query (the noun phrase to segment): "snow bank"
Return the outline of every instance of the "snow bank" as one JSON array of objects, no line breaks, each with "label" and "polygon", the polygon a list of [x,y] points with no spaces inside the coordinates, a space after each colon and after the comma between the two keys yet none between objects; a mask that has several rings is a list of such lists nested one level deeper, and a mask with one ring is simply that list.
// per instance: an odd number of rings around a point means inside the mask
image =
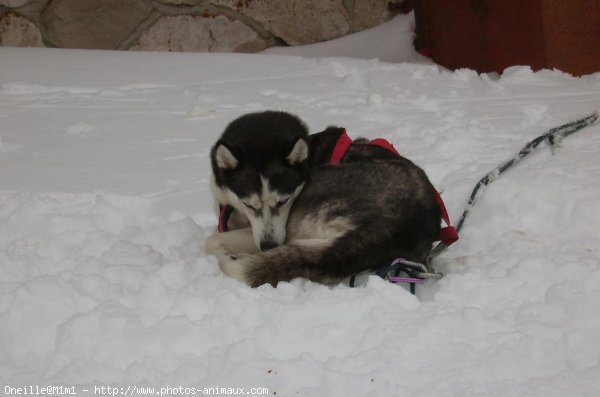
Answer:
[{"label": "snow bank", "polygon": [[318,59],[260,55],[150,54],[0,48],[0,385],[58,384],[75,385],[82,396],[92,386],[267,387],[270,395],[553,396],[596,396],[600,391],[600,320],[596,313],[600,302],[600,162],[600,126],[593,126],[563,141],[554,154],[543,148],[490,186],[467,221],[460,241],[437,260],[436,267],[448,276],[420,287],[416,298],[405,289],[371,277],[363,288],[325,287],[303,281],[251,289],[221,274],[214,259],[203,255],[202,245],[216,223],[209,191],[209,148],[229,121],[247,111],[273,108],[297,112],[315,132],[331,124],[344,125],[352,136],[388,137],[399,151],[425,168],[456,220],[475,181],[499,163],[509,158],[527,141],[552,127],[590,113],[600,105],[600,74],[577,79],[555,71],[532,72],[526,67],[509,68],[500,76],[485,76],[464,69],[452,73],[431,65],[387,64],[372,60]]}]

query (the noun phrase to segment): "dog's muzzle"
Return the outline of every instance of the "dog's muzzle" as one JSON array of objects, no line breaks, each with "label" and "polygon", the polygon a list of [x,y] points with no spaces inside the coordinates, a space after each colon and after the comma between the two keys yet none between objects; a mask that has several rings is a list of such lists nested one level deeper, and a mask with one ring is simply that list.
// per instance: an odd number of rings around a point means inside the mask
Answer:
[{"label": "dog's muzzle", "polygon": [[267,240],[265,241],[261,241],[260,243],[260,247],[261,251],[267,251],[271,249],[276,247],[278,244],[271,240]]}]

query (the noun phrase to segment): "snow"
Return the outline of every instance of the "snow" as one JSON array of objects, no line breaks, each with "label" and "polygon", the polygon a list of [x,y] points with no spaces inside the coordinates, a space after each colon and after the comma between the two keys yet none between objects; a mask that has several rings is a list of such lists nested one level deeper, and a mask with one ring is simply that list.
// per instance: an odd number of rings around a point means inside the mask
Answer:
[{"label": "snow", "polygon": [[[253,289],[221,274],[214,258],[203,255],[203,243],[217,222],[209,189],[209,148],[229,121],[245,112],[276,108],[297,113],[316,132],[331,124],[346,126],[351,136],[386,137],[402,153],[422,166],[441,192],[453,220],[457,220],[476,181],[496,166],[510,158],[528,141],[551,128],[582,117],[600,107],[600,74],[575,78],[558,71],[533,72],[527,67],[511,67],[499,75],[480,75],[467,69],[451,72],[430,64],[414,63],[418,56],[405,48],[405,63],[387,63],[373,59],[314,58],[274,55],[140,53],[69,50],[0,48],[0,380],[1,392],[22,385],[73,385],[80,395],[93,395],[93,386],[220,387],[268,388],[268,395],[453,396],[596,396],[600,394],[600,209],[600,125],[589,127],[561,142],[555,153],[543,147],[491,184],[474,207],[458,242],[436,260],[436,268],[447,277],[418,286],[416,298],[404,288],[371,277],[362,288],[326,287],[301,280]],[[403,16],[389,25],[408,23]]]}]

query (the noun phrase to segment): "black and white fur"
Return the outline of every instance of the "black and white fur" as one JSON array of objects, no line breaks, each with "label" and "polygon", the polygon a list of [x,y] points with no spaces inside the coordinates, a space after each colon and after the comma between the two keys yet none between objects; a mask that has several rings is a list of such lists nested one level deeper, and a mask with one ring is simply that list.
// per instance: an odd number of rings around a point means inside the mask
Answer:
[{"label": "black and white fur", "polygon": [[[423,263],[440,232],[440,211],[433,194],[433,189],[424,172],[409,160],[393,156],[386,149],[355,143],[337,166],[327,165],[331,151],[342,130],[332,127],[321,133],[308,136],[304,125],[295,116],[279,112],[264,112],[243,116],[230,124],[212,151],[214,177],[212,186],[217,200],[222,204],[229,204],[249,219],[251,227],[213,235],[207,242],[206,251],[218,257],[221,270],[255,287],[267,283],[272,285],[300,277],[327,284],[336,283],[351,275],[389,263],[398,257]],[[283,221],[283,240],[278,228]]]},{"label": "black and white fur", "polygon": [[287,113],[272,111],[268,112],[248,114],[237,119],[228,125],[221,137],[214,146],[211,153],[213,176],[211,183],[211,190],[219,204],[232,206],[235,210],[231,226],[236,229],[244,225],[244,221],[249,222],[257,248],[264,250],[283,244],[285,240],[287,219],[294,200],[300,193],[308,177],[308,155],[309,149],[307,128],[298,118]]}]

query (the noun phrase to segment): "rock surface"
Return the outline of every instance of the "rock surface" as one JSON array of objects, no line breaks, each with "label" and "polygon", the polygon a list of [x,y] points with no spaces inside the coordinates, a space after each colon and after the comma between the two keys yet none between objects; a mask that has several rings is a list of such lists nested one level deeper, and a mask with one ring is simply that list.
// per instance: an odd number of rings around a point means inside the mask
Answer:
[{"label": "rock surface", "polygon": [[42,37],[40,32],[36,25],[31,22],[27,19],[12,11],[8,11],[4,12],[0,12],[0,46],[38,47],[43,47]]},{"label": "rock surface", "polygon": [[354,0],[354,8],[352,28],[353,31],[361,31],[375,26],[388,19],[390,14],[389,7],[389,0]]},{"label": "rock surface", "polygon": [[23,46],[37,45],[64,48],[107,49],[121,50],[255,52],[277,44],[290,45],[304,45],[328,40],[375,26],[390,19],[399,11],[398,5],[403,0],[296,0],[292,1],[276,0],[0,0],[1,30],[0,45]]},{"label": "rock surface", "polygon": [[344,35],[350,31],[349,15],[341,0],[322,1],[318,0],[307,0],[289,1],[271,0],[255,1],[247,0],[243,1],[237,0],[214,0],[214,4],[230,8],[242,13],[256,20],[275,36],[290,45],[306,44],[330,39]]},{"label": "rock surface", "polygon": [[17,8],[22,6],[32,1],[30,0],[0,0],[0,6],[4,6],[12,8]]},{"label": "rock surface", "polygon": [[139,24],[149,16],[153,8],[148,2],[141,0],[130,0],[126,2],[118,0],[52,0],[42,13],[41,20],[50,41],[57,46],[65,48],[115,49],[135,31]]},{"label": "rock surface", "polygon": [[130,49],[135,50],[175,51],[192,52],[200,51],[221,52],[255,52],[265,48],[267,44],[265,40],[261,39],[257,33],[249,27],[241,22],[222,16],[210,17],[181,15],[179,16],[166,16],[160,18],[142,34],[140,38]]},{"label": "rock surface", "polygon": [[161,3],[173,5],[198,5],[205,2],[204,0],[160,0]]}]

